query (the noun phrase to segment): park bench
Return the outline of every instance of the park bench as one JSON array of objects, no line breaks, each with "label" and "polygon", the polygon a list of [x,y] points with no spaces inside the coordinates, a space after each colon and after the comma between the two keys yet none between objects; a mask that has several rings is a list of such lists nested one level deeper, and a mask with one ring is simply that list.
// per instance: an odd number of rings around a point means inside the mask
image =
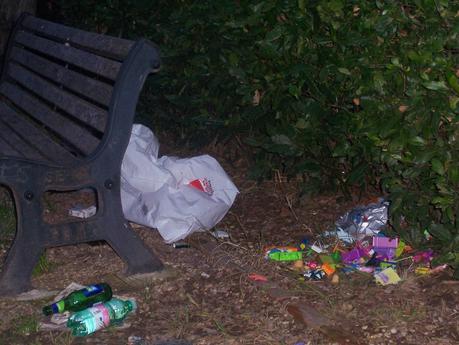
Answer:
[{"label": "park bench", "polygon": [[[146,77],[160,68],[159,52],[154,44],[144,39],[134,41],[88,32],[43,20],[23,13],[12,31],[4,57],[0,80],[0,184],[5,185],[11,190],[15,204],[17,219],[16,235],[4,263],[0,277],[0,295],[13,295],[30,289],[32,272],[45,248],[87,242],[105,240],[127,264],[126,274],[146,273],[162,269],[163,264],[133,231],[123,215],[120,196],[120,167],[130,137],[137,102]],[[97,213],[89,218],[72,220],[57,224],[45,222],[43,196],[46,191],[74,191],[88,188],[94,191],[97,201]]]}]

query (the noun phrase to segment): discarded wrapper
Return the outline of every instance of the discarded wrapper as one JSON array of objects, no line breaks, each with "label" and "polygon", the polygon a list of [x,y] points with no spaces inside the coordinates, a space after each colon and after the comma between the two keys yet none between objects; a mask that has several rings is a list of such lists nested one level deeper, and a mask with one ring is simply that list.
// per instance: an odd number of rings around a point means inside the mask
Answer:
[{"label": "discarded wrapper", "polygon": [[376,282],[383,285],[396,284],[401,281],[401,279],[395,270],[391,267],[389,267],[380,272],[374,274],[374,275]]},{"label": "discarded wrapper", "polygon": [[431,273],[431,269],[428,267],[424,266],[420,266],[420,267],[415,268],[415,273],[419,275],[426,275]]},{"label": "discarded wrapper", "polygon": [[335,273],[336,269],[334,264],[324,263],[321,267],[324,272],[329,276]]},{"label": "discarded wrapper", "polygon": [[316,244],[313,244],[311,247],[311,249],[317,253],[322,253],[324,250],[321,248],[322,247]]},{"label": "discarded wrapper", "polygon": [[425,263],[429,263],[433,258],[433,252],[431,249],[427,249],[427,250],[419,252],[413,256],[413,261],[416,263],[421,263],[421,262]]},{"label": "discarded wrapper", "polygon": [[76,206],[70,209],[69,211],[69,215],[74,217],[83,218],[87,218],[91,217],[95,215],[97,211],[97,207],[94,205],[91,206],[86,208],[82,206]]},{"label": "discarded wrapper", "polygon": [[214,194],[213,193],[213,188],[212,188],[210,180],[209,180],[206,178],[199,178],[201,179],[196,179],[188,183],[188,185],[204,192],[210,195]]},{"label": "discarded wrapper", "polygon": [[295,261],[302,260],[302,252],[289,252],[277,251],[273,251],[268,254],[269,259],[276,261]]},{"label": "discarded wrapper", "polygon": [[379,257],[385,258],[390,260],[391,259],[396,255],[396,251],[398,246],[399,240],[398,238],[392,238],[380,236],[374,236],[373,239],[373,248]]},{"label": "discarded wrapper", "polygon": [[314,270],[318,268],[319,266],[319,264],[317,262],[313,261],[310,261],[306,262],[306,265],[309,269]]},{"label": "discarded wrapper", "polygon": [[228,233],[229,232],[227,232],[223,230],[215,230],[210,233],[216,238],[219,239],[228,239],[230,237]]},{"label": "discarded wrapper", "polygon": [[344,263],[349,264],[358,262],[364,260],[365,257],[373,255],[373,254],[372,250],[367,247],[364,247],[360,245],[356,245],[354,248],[347,252],[345,252],[341,253],[341,259]]},{"label": "discarded wrapper", "polygon": [[295,247],[283,246],[279,246],[281,247],[268,247],[266,250],[265,254],[265,258],[276,261],[293,261],[302,260],[302,252],[297,250],[299,249]]},{"label": "discarded wrapper", "polygon": [[308,278],[311,280],[321,280],[324,278],[325,274],[325,272],[321,269],[317,269],[315,270],[309,270],[303,273],[303,277]]},{"label": "discarded wrapper", "polygon": [[372,236],[376,235],[386,226],[388,219],[388,210],[389,202],[381,198],[379,202],[367,205],[363,207],[357,207],[345,214],[336,221],[336,230],[327,232],[328,235],[335,235],[345,242],[350,243],[361,240],[366,236]]}]

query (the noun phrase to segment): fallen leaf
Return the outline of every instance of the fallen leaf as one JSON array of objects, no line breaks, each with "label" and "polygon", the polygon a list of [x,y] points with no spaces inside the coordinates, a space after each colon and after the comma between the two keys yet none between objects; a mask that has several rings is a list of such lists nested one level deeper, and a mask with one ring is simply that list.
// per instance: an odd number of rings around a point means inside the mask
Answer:
[{"label": "fallen leaf", "polygon": [[276,300],[281,301],[295,296],[296,295],[292,292],[288,290],[277,287],[272,287],[267,290],[268,295],[273,299]]},{"label": "fallen leaf", "polygon": [[258,106],[260,102],[261,98],[261,92],[260,94],[259,90],[255,90],[254,97],[253,95],[252,103],[254,106]]},{"label": "fallen leaf", "polygon": [[400,105],[398,109],[401,113],[403,113],[407,111],[408,110],[408,106],[404,105]]},{"label": "fallen leaf", "polygon": [[254,281],[263,282],[267,282],[268,280],[268,278],[262,275],[254,273],[252,273],[248,276],[250,280]]},{"label": "fallen leaf", "polygon": [[289,314],[291,314],[295,320],[297,322],[306,326],[310,328],[318,328],[326,325],[331,326],[332,324],[331,320],[326,317],[313,308],[304,304],[300,305],[296,303],[289,303],[286,308]]}]

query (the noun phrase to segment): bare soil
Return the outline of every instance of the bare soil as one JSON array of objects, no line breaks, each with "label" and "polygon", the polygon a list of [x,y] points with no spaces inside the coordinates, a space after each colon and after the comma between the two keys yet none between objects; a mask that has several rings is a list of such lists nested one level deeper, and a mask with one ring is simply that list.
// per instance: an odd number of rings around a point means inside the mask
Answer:
[{"label": "bare soil", "polygon": [[[173,274],[163,279],[135,283],[123,276],[124,264],[106,243],[85,244],[49,249],[39,272],[32,279],[34,289],[61,290],[72,282],[84,284],[106,281],[112,285],[115,294],[136,298],[139,309],[128,317],[123,327],[111,327],[82,338],[72,337],[68,331],[41,331],[37,325],[48,320],[41,313],[41,309],[51,298],[32,301],[0,300],[0,344],[75,344],[152,345],[165,340],[182,339],[194,344],[254,344],[258,345],[279,344],[387,344],[446,345],[459,344],[459,283],[451,279],[451,272],[447,270],[436,275],[416,276],[409,266],[401,273],[403,281],[397,285],[379,286],[370,275],[356,273],[339,275],[339,283],[333,284],[328,278],[318,281],[300,280],[300,273],[292,268],[292,264],[267,261],[264,257],[264,248],[271,245],[297,245],[304,236],[317,237],[324,231],[332,228],[335,220],[346,211],[358,204],[365,204],[366,198],[339,203],[340,195],[325,195],[299,198],[299,181],[288,181],[279,174],[271,181],[257,183],[247,178],[247,162],[241,155],[221,147],[210,146],[201,151],[215,155],[241,191],[232,209],[217,227],[228,232],[231,239],[218,240],[207,233],[195,233],[185,240],[191,248],[176,249],[164,243],[156,230],[138,226],[134,230],[160,257]],[[51,220],[63,214],[76,202],[83,204],[92,202],[85,196],[57,194],[49,196],[49,209],[46,214]],[[248,279],[252,272],[266,276],[268,281],[264,283]],[[183,156],[197,153],[178,152]]]}]

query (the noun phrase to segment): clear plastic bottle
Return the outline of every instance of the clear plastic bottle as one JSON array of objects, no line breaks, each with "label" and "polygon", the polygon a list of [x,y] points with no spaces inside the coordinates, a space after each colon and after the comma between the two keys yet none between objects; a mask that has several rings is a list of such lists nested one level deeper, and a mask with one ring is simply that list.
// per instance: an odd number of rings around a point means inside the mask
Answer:
[{"label": "clear plastic bottle", "polygon": [[90,308],[80,311],[71,315],[67,322],[67,327],[71,328],[73,336],[85,336],[105,327],[122,322],[128,313],[136,309],[136,304],[134,300],[128,300],[124,301],[116,298],[114,298],[109,301],[95,305]]},{"label": "clear plastic bottle", "polygon": [[83,289],[78,290],[71,293],[69,295],[55,303],[43,307],[43,311],[44,315],[48,315],[70,311],[74,312],[86,309],[96,303],[104,302],[110,300],[112,297],[112,291],[110,286],[105,283],[100,283],[98,284],[90,285]]}]

